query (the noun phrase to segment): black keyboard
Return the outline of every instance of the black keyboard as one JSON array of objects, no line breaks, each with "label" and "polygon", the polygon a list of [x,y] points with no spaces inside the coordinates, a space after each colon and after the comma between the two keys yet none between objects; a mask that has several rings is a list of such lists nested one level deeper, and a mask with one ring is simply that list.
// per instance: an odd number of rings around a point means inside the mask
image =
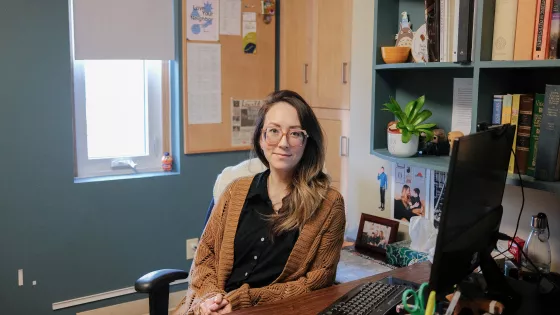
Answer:
[{"label": "black keyboard", "polygon": [[409,288],[417,290],[419,285],[391,277],[389,277],[378,281],[365,283],[356,287],[337,300],[322,311],[318,315],[379,315],[392,314],[398,304],[402,302],[402,295],[405,290]]}]

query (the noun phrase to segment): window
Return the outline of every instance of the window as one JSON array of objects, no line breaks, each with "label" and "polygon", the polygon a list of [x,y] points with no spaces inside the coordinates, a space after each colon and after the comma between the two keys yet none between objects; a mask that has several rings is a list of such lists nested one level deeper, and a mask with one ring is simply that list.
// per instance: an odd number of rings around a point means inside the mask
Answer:
[{"label": "window", "polygon": [[161,171],[161,162],[164,152],[170,152],[170,67],[175,65],[175,29],[177,24],[174,18],[174,2],[166,0],[68,0],[70,7],[70,31],[73,78],[75,149],[75,176],[80,178],[100,176],[131,174]]},{"label": "window", "polygon": [[164,135],[164,131],[169,132],[169,126],[164,126],[164,106],[169,106],[162,101],[169,99],[166,94],[169,93],[168,75],[166,70],[167,62],[140,60],[74,60],[74,86],[77,177],[85,177],[159,171],[164,150],[169,151],[169,144],[163,141],[169,137]]}]

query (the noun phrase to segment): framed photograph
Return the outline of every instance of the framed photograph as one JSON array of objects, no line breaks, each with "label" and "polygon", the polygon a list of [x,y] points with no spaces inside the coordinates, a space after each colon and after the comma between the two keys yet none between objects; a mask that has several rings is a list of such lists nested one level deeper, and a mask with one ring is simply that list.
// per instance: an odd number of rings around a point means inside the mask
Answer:
[{"label": "framed photograph", "polygon": [[367,214],[362,213],[357,237],[356,238],[355,248],[385,254],[387,245],[396,241],[397,234],[399,225],[398,221],[391,220]]}]

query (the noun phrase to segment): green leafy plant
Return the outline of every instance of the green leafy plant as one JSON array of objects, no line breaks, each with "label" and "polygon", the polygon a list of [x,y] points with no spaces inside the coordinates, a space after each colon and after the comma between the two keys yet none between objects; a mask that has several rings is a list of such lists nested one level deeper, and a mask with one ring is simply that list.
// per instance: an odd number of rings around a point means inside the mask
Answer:
[{"label": "green leafy plant", "polygon": [[426,109],[422,110],[425,102],[425,95],[419,97],[419,98],[408,103],[403,111],[399,103],[392,97],[390,97],[390,101],[384,104],[383,110],[393,113],[398,120],[396,126],[401,131],[403,143],[408,143],[413,135],[420,136],[421,133],[425,133],[428,140],[433,137],[433,133],[431,129],[437,125],[433,123],[422,123],[432,116],[432,112]]}]

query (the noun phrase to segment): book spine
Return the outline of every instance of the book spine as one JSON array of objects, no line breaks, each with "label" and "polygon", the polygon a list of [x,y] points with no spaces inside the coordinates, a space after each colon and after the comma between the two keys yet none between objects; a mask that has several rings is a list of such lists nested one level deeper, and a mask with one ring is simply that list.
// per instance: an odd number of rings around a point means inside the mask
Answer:
[{"label": "book spine", "polygon": [[503,95],[494,95],[493,102],[493,107],[492,124],[495,125],[499,125],[501,122],[502,109],[503,99]]},{"label": "book spine", "polygon": [[447,11],[448,5],[446,0],[440,0],[439,8],[440,12],[439,27],[439,42],[440,62],[447,62],[447,36],[448,32],[446,22],[447,24]]},{"label": "book spine", "polygon": [[555,181],[559,180],[559,169],[558,164],[559,160],[560,138],[560,85],[546,85],[545,96],[538,146],[538,153],[536,158],[535,173],[535,178],[539,180],[548,181]]},{"label": "book spine", "polygon": [[426,31],[428,38],[428,62],[439,62],[439,0],[425,0]]},{"label": "book spine", "polygon": [[453,23],[453,28],[452,49],[452,61],[457,63],[458,59],[458,45],[459,27],[460,5],[460,1],[462,0],[450,0],[454,2]]},{"label": "book spine", "polygon": [[459,17],[458,35],[457,52],[457,62],[470,62],[472,59],[471,52],[472,54],[472,40],[473,36],[472,32],[473,26],[474,0],[460,0]]},{"label": "book spine", "polygon": [[536,159],[538,148],[538,144],[543,110],[544,102],[544,94],[535,94],[534,100],[531,133],[529,156],[527,167],[527,175],[533,177],[535,176],[535,171]]},{"label": "book spine", "polygon": [[494,30],[493,37],[492,60],[513,60],[517,14],[518,0],[496,0],[496,6],[494,16]]},{"label": "book spine", "polygon": [[537,0],[519,0],[518,4],[515,36],[514,53],[514,60],[532,60],[535,29],[535,22],[537,14]]},{"label": "book spine", "polygon": [[548,59],[558,59],[559,57],[558,53],[559,49],[560,23],[560,0],[554,0],[551,15],[549,42],[549,52]]},{"label": "book spine", "polygon": [[[515,132],[513,141],[512,146],[512,150],[515,155],[516,149],[516,147],[518,128],[517,129],[519,116],[520,100],[520,94],[514,94],[512,97],[511,124],[512,126],[516,126],[516,132]],[[513,155],[510,158],[510,160],[508,168],[508,173],[514,174],[514,171],[515,159]]]},{"label": "book spine", "polygon": [[537,10],[537,15],[535,21],[535,33],[533,47],[533,60],[542,60],[547,59],[548,52],[548,48],[550,24],[550,20],[552,5],[552,0],[539,0]]},{"label": "book spine", "polygon": [[473,5],[472,24],[472,40],[471,47],[471,58],[474,58],[475,54],[476,44],[476,36],[473,35],[476,34],[476,30],[477,22],[476,24],[477,14],[477,1],[479,0],[473,0]]},{"label": "book spine", "polygon": [[514,166],[514,173],[518,173],[523,175],[527,173],[527,164],[529,156],[530,142],[531,137],[532,115],[534,98],[533,95],[521,95],[520,99],[517,137],[515,155],[516,153],[516,162]]},{"label": "book spine", "polygon": [[508,94],[503,96],[502,115],[501,125],[502,124],[509,124],[511,123],[512,105],[512,94]]}]

